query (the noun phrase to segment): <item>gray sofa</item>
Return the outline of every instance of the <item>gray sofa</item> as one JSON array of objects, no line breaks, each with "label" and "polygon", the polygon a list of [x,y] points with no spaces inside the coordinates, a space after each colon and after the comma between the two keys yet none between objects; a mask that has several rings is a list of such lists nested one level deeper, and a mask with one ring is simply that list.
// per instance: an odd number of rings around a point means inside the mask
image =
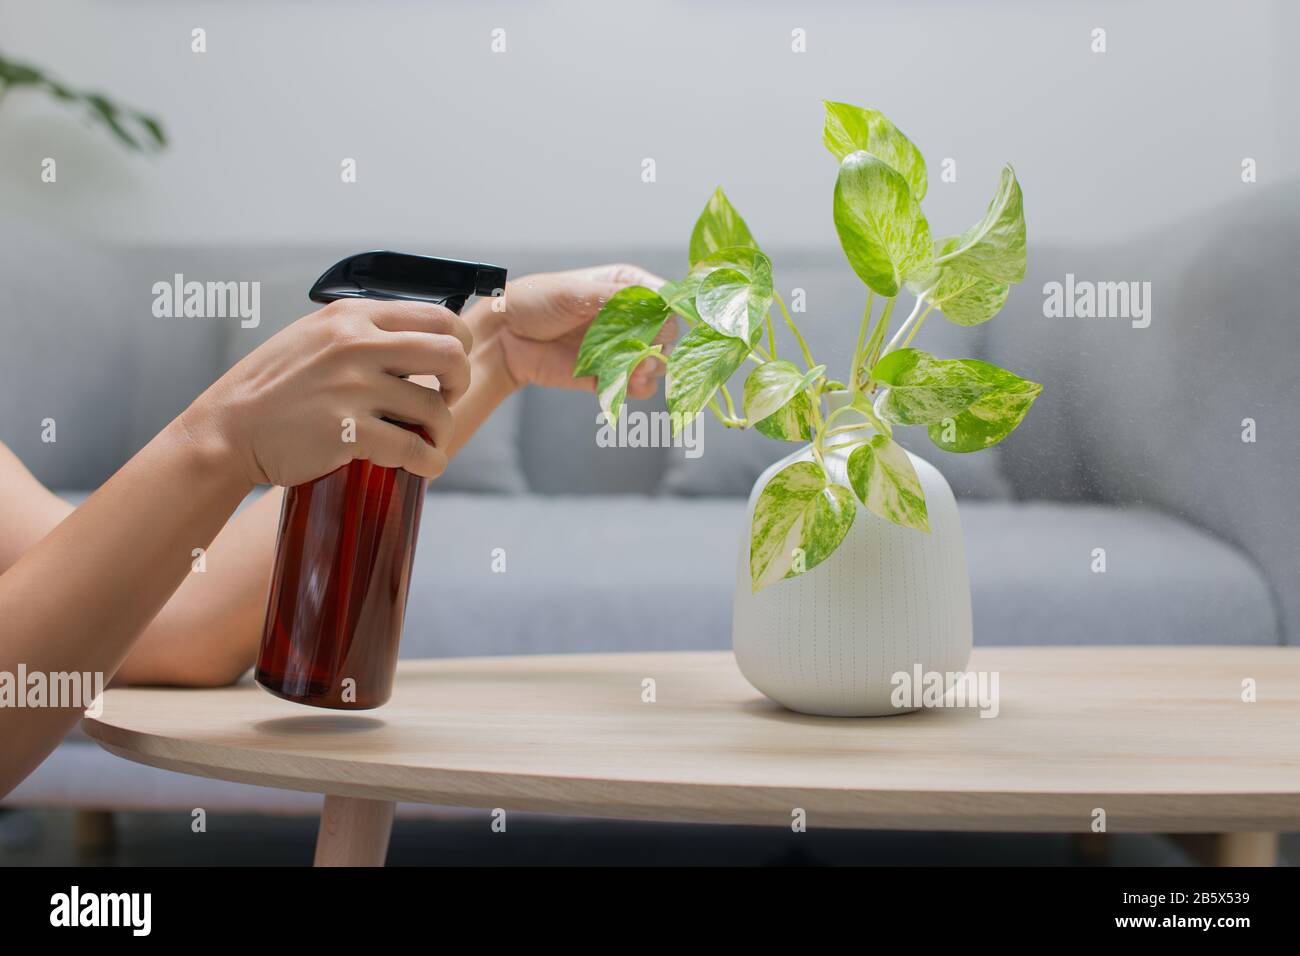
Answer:
[{"label": "gray sofa", "polygon": [[[978,644],[1275,644],[1300,642],[1300,511],[1297,507],[1300,324],[1288,281],[1300,235],[1297,188],[1289,185],[1120,247],[1030,248],[1030,271],[1001,316],[986,326],[962,330],[933,315],[914,344],[941,355],[983,357],[1045,384],[1044,395],[1005,446],[978,456],[948,456],[911,435],[912,447],[941,467],[962,498]],[[743,498],[761,468],[784,451],[774,442],[705,425],[702,456],[687,460],[680,449],[598,448],[595,399],[580,393],[528,391],[510,400],[432,490],[426,505],[403,642],[404,657],[728,647],[733,560],[742,535]],[[0,395],[0,436],[45,483],[78,501],[240,355],[310,307],[304,292],[326,264],[359,248],[99,248],[10,222],[0,236]],[[7,800],[12,805],[62,804],[86,808],[191,808],[309,812],[319,798],[170,774],[121,761],[75,734]],[[804,288],[812,351],[833,370],[845,365],[861,310],[862,290],[835,246],[820,250],[771,248],[780,289]],[[261,281],[261,325],[246,329],[233,319],[160,319],[151,315],[152,285],[179,272],[188,279]],[[1152,324],[1138,329],[1126,318],[1046,318],[1043,285],[1069,273],[1081,280],[1152,282]],[[684,250],[503,250],[492,255],[515,275],[617,258],[638,261],[668,277],[683,270]],[[49,416],[58,422],[58,442],[41,443],[40,422]],[[493,572],[494,548],[506,549],[506,573]],[[1256,442],[1242,441],[1245,418],[1255,420]],[[1106,550],[1106,573],[1092,570],[1097,548]]]}]

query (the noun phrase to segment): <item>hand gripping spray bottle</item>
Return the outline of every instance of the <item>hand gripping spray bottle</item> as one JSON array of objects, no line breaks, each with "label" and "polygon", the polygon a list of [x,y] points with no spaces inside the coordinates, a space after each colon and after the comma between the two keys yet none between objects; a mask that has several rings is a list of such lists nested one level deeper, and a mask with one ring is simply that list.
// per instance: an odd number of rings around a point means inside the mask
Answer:
[{"label": "hand gripping spray bottle", "polygon": [[[384,704],[391,695],[410,577],[427,480],[402,469],[381,467],[360,459],[308,483],[285,489],[263,638],[255,674],[256,682],[273,694],[298,703],[337,709],[370,709]],[[504,287],[507,271],[497,266],[389,252],[369,252],[342,259],[317,280],[309,293],[311,300],[325,304],[340,298],[394,299],[433,302],[459,313],[469,295],[500,295]],[[395,422],[428,439],[423,429],[413,424]]]}]

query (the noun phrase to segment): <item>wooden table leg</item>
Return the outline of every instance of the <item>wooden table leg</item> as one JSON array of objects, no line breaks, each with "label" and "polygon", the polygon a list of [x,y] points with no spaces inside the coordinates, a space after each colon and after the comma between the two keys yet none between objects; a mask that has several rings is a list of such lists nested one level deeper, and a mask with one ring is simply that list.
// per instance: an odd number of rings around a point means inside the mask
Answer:
[{"label": "wooden table leg", "polygon": [[83,862],[99,860],[111,855],[116,842],[116,833],[113,813],[109,811],[80,809],[76,811],[74,828],[76,852]]},{"label": "wooden table leg", "polygon": [[1251,866],[1271,867],[1276,865],[1278,850],[1278,833],[1260,831],[1213,834],[1185,834],[1173,835],[1173,840],[1196,861],[1204,865],[1236,867]]},{"label": "wooden table leg", "polygon": [[387,854],[395,805],[393,801],[326,795],[322,811],[314,862],[317,867],[332,866],[383,867]]},{"label": "wooden table leg", "polygon": [[1216,835],[1211,857],[1213,865],[1238,867],[1245,866],[1264,866],[1271,867],[1276,865],[1278,850],[1278,834],[1273,832],[1239,832]]}]

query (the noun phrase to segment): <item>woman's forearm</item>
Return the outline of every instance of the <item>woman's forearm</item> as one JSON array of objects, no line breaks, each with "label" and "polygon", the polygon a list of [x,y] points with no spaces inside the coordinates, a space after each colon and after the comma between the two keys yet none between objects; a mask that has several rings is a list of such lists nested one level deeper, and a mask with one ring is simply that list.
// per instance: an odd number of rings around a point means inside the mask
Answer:
[{"label": "woman's forearm", "polygon": [[[0,578],[0,671],[16,674],[22,664],[28,674],[97,673],[109,680],[127,656],[135,640],[192,571],[195,549],[206,549],[252,486],[214,431],[192,432],[182,417],[173,422],[81,506],[12,565]],[[80,716],[80,707],[0,707],[0,795],[7,792],[45,757]]]},{"label": "woman's forearm", "polygon": [[477,338],[470,356],[471,383],[466,395],[451,409],[455,426],[449,454],[454,457],[495,409],[520,387],[511,376],[505,363],[500,338],[494,334],[481,340]]},{"label": "woman's forearm", "polygon": [[283,489],[273,486],[226,524],[206,551],[201,572],[189,573],[173,596],[147,627],[116,674],[118,682],[128,684],[166,684],[190,686],[218,686],[232,683],[253,664],[260,642],[271,575]]}]

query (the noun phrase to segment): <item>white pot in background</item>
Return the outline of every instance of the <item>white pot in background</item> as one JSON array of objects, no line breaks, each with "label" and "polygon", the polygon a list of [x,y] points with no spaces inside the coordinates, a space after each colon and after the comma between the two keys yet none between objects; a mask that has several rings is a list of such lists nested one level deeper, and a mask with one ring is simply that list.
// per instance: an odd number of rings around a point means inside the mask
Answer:
[{"label": "white pot in background", "polygon": [[[739,552],[733,620],[733,648],[741,672],[758,691],[793,711],[828,716],[884,716],[916,709],[895,707],[891,700],[895,672],[955,672],[966,668],[972,644],[972,613],[964,543],[955,498],[944,476],[925,460],[909,454],[926,497],[930,533],[898,526],[872,514],[858,501],[855,520],[836,552],[813,569],[752,594],[749,564],[751,522],[757,498],[769,479],[792,462],[813,459],[807,446],[775,464],[760,476],[751,494]],[[825,454],[830,478],[847,486],[847,449]]]}]

